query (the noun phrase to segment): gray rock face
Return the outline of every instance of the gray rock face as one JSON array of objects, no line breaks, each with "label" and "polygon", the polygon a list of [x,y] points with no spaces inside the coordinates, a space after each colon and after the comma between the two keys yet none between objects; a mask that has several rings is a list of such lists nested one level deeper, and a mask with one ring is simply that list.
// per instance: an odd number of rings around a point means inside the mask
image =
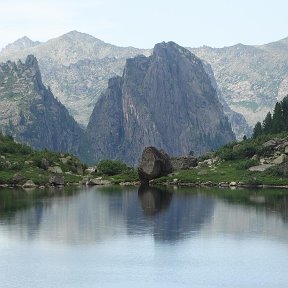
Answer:
[{"label": "gray rock face", "polygon": [[141,54],[150,55],[150,50],[139,49],[131,47],[119,47],[104,42],[90,35],[76,31],[72,31],[59,37],[50,40],[44,43],[34,42],[26,37],[21,38],[13,43],[6,46],[0,53],[0,63],[9,60],[16,61],[20,58],[23,62],[29,54],[33,54],[38,59],[44,83],[50,87],[53,92],[76,120],[79,123],[86,126],[95,104],[102,92],[106,89],[107,85],[108,79],[114,76],[122,74],[126,59]]},{"label": "gray rock face", "polygon": [[182,170],[187,170],[191,168],[195,167],[198,165],[198,161],[196,157],[190,156],[181,156],[179,157],[174,157],[170,159],[172,165],[173,171]]},{"label": "gray rock face", "polygon": [[249,125],[254,126],[257,121],[263,121],[267,113],[275,105],[276,101],[280,101],[287,95],[288,87],[288,56],[287,52],[288,44],[288,37],[276,42],[263,45],[254,46],[239,44],[230,47],[218,48],[205,47],[189,49],[199,57],[211,64],[218,84],[225,100],[231,109],[244,115]]},{"label": "gray rock face", "polygon": [[197,155],[212,150],[226,143],[235,139],[233,132],[220,104],[215,90],[200,60],[187,50],[172,42],[156,44],[151,57],[140,56],[127,60],[122,77],[112,78],[109,82],[108,88],[96,104],[90,119],[87,130],[92,148],[93,161],[107,158],[114,159],[120,159],[132,165],[137,164],[144,147],[153,146],[163,149],[170,155],[187,155],[192,149]]},{"label": "gray rock face", "polygon": [[236,136],[237,140],[242,140],[244,135],[248,137],[252,135],[252,127],[250,127],[242,114],[238,113],[231,109],[224,98],[223,93],[219,88],[216,82],[216,81],[211,65],[207,63],[203,63],[205,64],[204,66],[205,70],[209,76],[212,84],[214,88],[217,92],[219,100],[223,107],[223,110],[225,114],[228,118],[231,125],[232,129]]},{"label": "gray rock face", "polygon": [[65,176],[56,175],[52,175],[54,176],[50,176],[49,180],[49,184],[55,186],[63,186],[65,184],[64,177]]},{"label": "gray rock face", "polygon": [[0,81],[1,85],[0,94],[0,130],[4,133],[10,134],[17,140],[38,149],[42,149],[46,148],[50,150],[70,152],[79,156],[82,145],[85,146],[85,141],[84,132],[70,115],[67,110],[54,96],[50,90],[43,85],[40,71],[38,65],[37,59],[33,56],[29,55],[24,63],[20,61],[16,63],[9,61],[0,65]]},{"label": "gray rock face", "polygon": [[148,184],[150,180],[158,178],[162,176],[167,176],[168,174],[172,172],[172,167],[169,156],[162,150],[159,150],[154,147],[146,147],[143,152],[140,164],[138,168],[138,172],[140,180],[142,184]]}]

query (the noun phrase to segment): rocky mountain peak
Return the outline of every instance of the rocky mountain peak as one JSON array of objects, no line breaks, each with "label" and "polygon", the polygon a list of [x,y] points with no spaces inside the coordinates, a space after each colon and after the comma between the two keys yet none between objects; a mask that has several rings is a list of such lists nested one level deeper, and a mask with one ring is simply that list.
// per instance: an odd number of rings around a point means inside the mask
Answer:
[{"label": "rocky mountain peak", "polygon": [[34,47],[40,44],[40,42],[38,41],[34,41],[29,38],[26,36],[23,37],[15,41],[14,42],[7,45],[1,51],[1,53],[11,53],[20,51],[23,49]]},{"label": "rocky mountain peak", "polygon": [[168,41],[170,42],[162,42],[155,45],[153,51],[153,55],[157,57],[162,57],[162,58],[174,56],[176,55],[190,58],[197,59],[199,60],[199,64],[201,61],[196,56],[183,47],[179,45],[172,41]]},{"label": "rocky mountain peak", "polygon": [[42,82],[37,59],[32,55],[28,55],[24,63],[20,59],[17,63],[9,61],[5,63],[0,64],[0,81],[1,85],[0,94],[0,105],[1,109],[0,118],[0,131],[6,134],[12,135],[17,141],[26,143],[35,148],[41,149],[45,148],[56,151],[68,151],[75,154],[80,155],[81,145],[86,141],[81,138],[84,133],[75,121],[69,114],[66,108],[55,98],[50,89],[47,89]]},{"label": "rocky mountain peak", "polygon": [[[109,158],[121,159],[130,164],[136,164],[144,147],[153,146],[163,149],[171,155],[187,155],[192,149],[197,155],[215,148],[234,139],[233,133],[218,99],[217,94],[201,61],[189,51],[173,42],[156,44],[152,55],[148,57],[138,56],[127,60],[122,77],[110,80],[108,88],[96,104],[87,128],[95,160]],[[114,82],[118,85],[110,85]]]}]

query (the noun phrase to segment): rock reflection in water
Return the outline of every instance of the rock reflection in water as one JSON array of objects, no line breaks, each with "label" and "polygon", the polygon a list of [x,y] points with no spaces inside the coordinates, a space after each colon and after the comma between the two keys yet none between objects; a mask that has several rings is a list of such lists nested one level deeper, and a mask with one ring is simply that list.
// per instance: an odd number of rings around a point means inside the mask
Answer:
[{"label": "rock reflection in water", "polygon": [[155,239],[159,241],[175,241],[187,238],[199,233],[199,232],[205,223],[209,222],[212,217],[214,209],[214,201],[212,197],[208,197],[204,195],[192,193],[177,193],[177,197],[173,197],[173,193],[171,191],[148,186],[139,188],[138,195],[140,200],[144,215],[154,216],[148,223],[149,217],[146,222],[140,220],[137,224],[138,228],[142,225],[150,225],[151,231]]},{"label": "rock reflection in water", "polygon": [[169,206],[172,199],[173,193],[169,191],[157,188],[144,185],[141,185],[138,191],[138,195],[141,202],[141,205],[145,215],[154,215],[162,211],[166,210]]}]

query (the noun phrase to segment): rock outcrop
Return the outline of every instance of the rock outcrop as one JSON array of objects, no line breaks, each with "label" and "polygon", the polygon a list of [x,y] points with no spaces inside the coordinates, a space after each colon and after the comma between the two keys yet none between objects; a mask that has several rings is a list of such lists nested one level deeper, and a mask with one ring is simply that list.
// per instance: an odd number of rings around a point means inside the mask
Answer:
[{"label": "rock outcrop", "polygon": [[159,150],[154,147],[146,147],[143,152],[142,155],[141,161],[138,168],[138,172],[141,183],[144,185],[149,183],[149,180],[155,179],[163,176],[167,176],[168,174],[172,172],[172,167],[170,159],[168,155],[163,150]]},{"label": "rock outcrop", "polygon": [[64,186],[65,182],[64,180],[64,176],[58,175],[53,175],[49,177],[49,184],[53,186]]},{"label": "rock outcrop", "polygon": [[182,170],[187,170],[197,166],[198,165],[198,161],[196,157],[192,156],[180,156],[178,157],[174,157],[170,159],[173,170],[173,171]]},{"label": "rock outcrop", "polygon": [[47,41],[43,43],[35,42],[25,37],[18,40],[2,49],[0,53],[0,63],[9,60],[16,61],[20,58],[23,62],[29,54],[33,54],[38,60],[44,83],[50,87],[53,92],[76,120],[79,123],[86,126],[94,106],[102,92],[106,89],[107,85],[108,79],[114,76],[122,74],[126,59],[141,54],[150,55],[150,49],[139,49],[131,47],[119,47],[104,42],[90,35],[75,31],[71,31],[59,37]]},{"label": "rock outcrop", "polygon": [[262,121],[267,113],[274,107],[276,101],[281,101],[287,94],[288,72],[288,56],[287,52],[288,44],[288,38],[275,42],[257,46],[238,44],[233,46],[221,48],[213,48],[205,46],[199,48],[189,49],[199,57],[212,65],[216,80],[225,100],[231,109],[244,115],[249,125],[254,126],[257,121]]},{"label": "rock outcrop", "polygon": [[81,156],[80,150],[84,152],[85,148],[85,136],[84,132],[70,115],[65,107],[55,98],[50,89],[45,87],[42,81],[37,59],[33,56],[29,55],[24,62],[19,61],[16,63],[9,61],[0,65],[0,111],[0,130],[5,134],[11,135],[18,141],[38,149],[47,149],[55,151],[63,151],[72,153],[76,155]]},{"label": "rock outcrop", "polygon": [[133,165],[137,164],[144,147],[153,146],[165,150],[170,155],[187,155],[192,149],[196,155],[215,149],[220,146],[235,139],[229,123],[224,114],[216,92],[203,66],[201,60],[184,48],[172,42],[156,44],[151,57],[140,56],[127,60],[122,77],[116,77],[109,80],[108,88],[96,104],[87,127],[93,160],[97,161],[104,158],[119,159]]}]

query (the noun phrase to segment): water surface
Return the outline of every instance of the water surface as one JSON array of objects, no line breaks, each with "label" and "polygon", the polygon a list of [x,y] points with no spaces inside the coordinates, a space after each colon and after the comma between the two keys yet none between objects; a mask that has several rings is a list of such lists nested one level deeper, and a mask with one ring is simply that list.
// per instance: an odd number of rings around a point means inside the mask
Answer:
[{"label": "water surface", "polygon": [[174,191],[151,188],[147,189],[111,187],[100,187],[88,189],[19,191],[10,189],[0,190],[0,287],[32,287],[57,287],[61,288],[72,287],[231,287],[288,287],[287,269],[288,265],[288,193],[284,190],[252,190],[198,189],[192,188]]}]

